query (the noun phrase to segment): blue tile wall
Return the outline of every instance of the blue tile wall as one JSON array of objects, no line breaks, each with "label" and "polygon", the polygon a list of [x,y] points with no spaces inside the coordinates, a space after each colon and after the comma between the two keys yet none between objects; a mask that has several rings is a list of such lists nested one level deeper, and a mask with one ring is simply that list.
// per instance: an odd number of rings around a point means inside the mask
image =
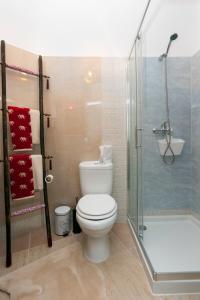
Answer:
[{"label": "blue tile wall", "polygon": [[[160,62],[157,57],[153,58],[145,58],[143,62],[143,127],[144,129],[143,140],[142,185],[144,214],[155,213],[158,211],[179,209],[178,210],[190,209],[193,204],[192,195],[192,171],[191,148],[191,58],[168,58],[168,74],[169,102],[171,123],[173,130],[173,136],[184,139],[186,142],[181,156],[177,156],[174,164],[170,166],[164,164],[160,155],[157,141],[160,137],[154,135],[152,131],[154,127],[160,127],[161,123],[166,120],[166,110],[164,80],[164,62]],[[200,154],[199,156],[199,167],[200,165]],[[200,167],[198,169],[200,176]],[[199,126],[200,124],[200,116],[199,118]],[[196,91],[196,98],[198,93]],[[200,86],[196,83],[199,88]]]},{"label": "blue tile wall", "polygon": [[192,57],[191,62],[191,108],[192,128],[192,170],[192,210],[197,213],[200,213],[200,50],[197,54]]}]

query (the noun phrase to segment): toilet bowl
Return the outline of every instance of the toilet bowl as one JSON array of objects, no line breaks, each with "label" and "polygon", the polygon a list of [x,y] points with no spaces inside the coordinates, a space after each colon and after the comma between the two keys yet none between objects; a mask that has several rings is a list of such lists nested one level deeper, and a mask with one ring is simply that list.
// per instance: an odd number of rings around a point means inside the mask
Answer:
[{"label": "toilet bowl", "polygon": [[89,261],[97,263],[101,262],[107,259],[110,252],[109,237],[109,233],[117,217],[117,205],[115,199],[111,198],[113,175],[113,165],[111,161],[107,161],[106,163],[101,163],[98,161],[84,161],[79,164],[80,181],[81,191],[83,196],[79,201],[76,208],[77,211],[76,216],[78,222],[85,235],[84,254]]},{"label": "toilet bowl", "polygon": [[76,210],[76,217],[79,224],[86,236],[84,247],[84,254],[87,259],[92,262],[97,263],[104,261],[109,257],[110,249],[109,238],[108,234],[116,220],[117,216],[117,206],[116,202],[110,195],[106,194],[88,194],[81,198],[78,203]]}]

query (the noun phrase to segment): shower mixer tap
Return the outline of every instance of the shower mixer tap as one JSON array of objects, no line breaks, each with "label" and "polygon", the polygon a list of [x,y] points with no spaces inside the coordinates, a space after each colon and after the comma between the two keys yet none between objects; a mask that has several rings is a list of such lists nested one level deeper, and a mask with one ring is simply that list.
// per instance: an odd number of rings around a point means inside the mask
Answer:
[{"label": "shower mixer tap", "polygon": [[160,128],[153,128],[153,130],[152,130],[154,134],[165,136],[166,135],[171,135],[173,131],[172,127],[171,129],[168,122],[166,121],[162,123]]}]

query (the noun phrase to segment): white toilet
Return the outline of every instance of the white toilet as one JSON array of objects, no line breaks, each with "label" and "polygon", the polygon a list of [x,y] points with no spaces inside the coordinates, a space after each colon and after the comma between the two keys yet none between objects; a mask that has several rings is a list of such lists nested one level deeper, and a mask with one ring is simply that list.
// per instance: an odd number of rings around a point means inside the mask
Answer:
[{"label": "white toilet", "polygon": [[112,191],[112,180],[113,166],[111,162],[102,164],[97,161],[86,161],[79,164],[81,190],[83,197],[79,201],[76,208],[76,218],[82,230],[86,235],[86,239],[84,247],[84,253],[87,259],[92,262],[97,263],[101,262],[107,259],[110,251],[108,234],[117,218],[117,203],[110,195]]}]

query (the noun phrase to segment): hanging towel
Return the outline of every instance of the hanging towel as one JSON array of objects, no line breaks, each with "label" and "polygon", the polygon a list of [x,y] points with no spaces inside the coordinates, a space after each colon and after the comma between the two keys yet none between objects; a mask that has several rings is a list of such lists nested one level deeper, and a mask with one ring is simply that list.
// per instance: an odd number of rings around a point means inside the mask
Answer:
[{"label": "hanging towel", "polygon": [[39,110],[35,110],[31,109],[30,112],[31,123],[32,137],[32,143],[35,144],[40,144],[40,114]]},{"label": "hanging towel", "polygon": [[32,167],[32,159],[30,155],[24,154],[17,154],[9,157],[10,167],[10,174],[11,194],[12,200],[23,200],[29,198],[33,198],[34,196],[34,183]]},{"label": "hanging towel", "polygon": [[13,106],[8,106],[9,116],[9,120],[11,136],[13,149],[15,151],[21,151],[32,150],[32,137],[31,128],[30,113],[30,109],[28,108],[21,108]]},{"label": "hanging towel", "polygon": [[42,159],[42,155],[31,155],[32,159],[33,172],[34,184],[34,189],[37,190],[43,190],[43,176]]}]

